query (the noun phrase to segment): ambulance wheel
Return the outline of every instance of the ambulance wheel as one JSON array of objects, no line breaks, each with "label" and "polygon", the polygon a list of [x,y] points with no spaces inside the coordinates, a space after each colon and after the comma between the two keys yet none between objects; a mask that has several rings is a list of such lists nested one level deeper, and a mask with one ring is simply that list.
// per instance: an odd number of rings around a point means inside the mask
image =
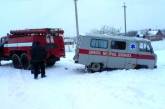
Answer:
[{"label": "ambulance wheel", "polygon": [[100,72],[102,69],[102,67],[100,63],[92,63],[90,69],[92,73],[96,72]]},{"label": "ambulance wheel", "polygon": [[12,61],[14,68],[21,68],[21,63],[20,58],[17,54],[13,54],[12,57]]},{"label": "ambulance wheel", "polygon": [[29,60],[27,56],[27,54],[23,53],[21,56],[21,60],[22,68],[25,69],[29,69],[30,68],[30,64]]},{"label": "ambulance wheel", "polygon": [[56,59],[52,57],[50,57],[47,61],[46,65],[49,67],[54,65],[56,61]]}]

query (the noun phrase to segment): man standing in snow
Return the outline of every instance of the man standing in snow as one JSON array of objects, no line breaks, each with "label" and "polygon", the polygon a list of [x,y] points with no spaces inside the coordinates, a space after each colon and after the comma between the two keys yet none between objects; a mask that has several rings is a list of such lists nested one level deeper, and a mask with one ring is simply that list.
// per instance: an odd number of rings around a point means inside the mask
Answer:
[{"label": "man standing in snow", "polygon": [[42,73],[41,74],[41,78],[42,78],[46,77],[45,72],[45,62],[47,54],[45,47],[42,47],[39,42],[34,42],[32,46],[31,55],[32,60],[31,58],[32,71],[31,71],[34,75],[34,79],[37,79],[38,78],[38,74]]}]

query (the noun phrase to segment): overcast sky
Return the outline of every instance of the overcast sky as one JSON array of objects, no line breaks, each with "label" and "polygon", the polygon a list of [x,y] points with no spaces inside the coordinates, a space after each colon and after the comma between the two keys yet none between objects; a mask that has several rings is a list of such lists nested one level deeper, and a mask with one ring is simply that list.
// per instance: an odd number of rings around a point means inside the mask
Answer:
[{"label": "overcast sky", "polygon": [[[104,25],[108,25],[113,27],[120,28],[124,32],[123,13],[123,7],[122,9],[123,2],[126,2],[127,8],[127,26],[128,30],[134,30],[148,28],[161,28],[159,29],[165,28],[165,0],[124,0],[126,1],[120,0],[78,0],[79,23],[80,29],[80,34],[84,34],[95,28],[99,28]],[[53,27],[59,27],[65,29],[65,36],[71,36],[75,35],[75,21],[74,4],[73,0],[0,0],[0,36],[4,35],[12,29],[38,28]]]}]

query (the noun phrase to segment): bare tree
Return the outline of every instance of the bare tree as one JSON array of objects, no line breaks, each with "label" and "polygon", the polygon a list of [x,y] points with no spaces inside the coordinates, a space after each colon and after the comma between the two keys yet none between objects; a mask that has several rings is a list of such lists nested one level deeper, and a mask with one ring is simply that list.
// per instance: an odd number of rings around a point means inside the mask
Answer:
[{"label": "bare tree", "polygon": [[92,34],[103,34],[112,35],[116,35],[120,34],[120,29],[119,29],[105,25],[103,26],[99,29],[95,29],[90,32]]}]

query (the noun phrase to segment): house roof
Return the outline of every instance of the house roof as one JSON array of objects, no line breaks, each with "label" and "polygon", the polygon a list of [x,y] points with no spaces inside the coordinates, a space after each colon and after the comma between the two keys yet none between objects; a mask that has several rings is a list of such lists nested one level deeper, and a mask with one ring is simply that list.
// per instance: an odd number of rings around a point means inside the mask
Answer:
[{"label": "house roof", "polygon": [[149,36],[150,35],[152,36],[155,35],[160,31],[156,30],[152,30],[147,32]]},{"label": "house roof", "polygon": [[138,34],[141,38],[142,37],[147,34],[147,30],[141,30],[137,32],[137,36]]},{"label": "house roof", "polygon": [[[141,36],[139,37],[148,36],[153,36],[157,35],[160,31],[161,30],[159,30],[142,30],[138,31],[137,35]],[[161,31],[161,32],[162,32],[163,31]]]}]

